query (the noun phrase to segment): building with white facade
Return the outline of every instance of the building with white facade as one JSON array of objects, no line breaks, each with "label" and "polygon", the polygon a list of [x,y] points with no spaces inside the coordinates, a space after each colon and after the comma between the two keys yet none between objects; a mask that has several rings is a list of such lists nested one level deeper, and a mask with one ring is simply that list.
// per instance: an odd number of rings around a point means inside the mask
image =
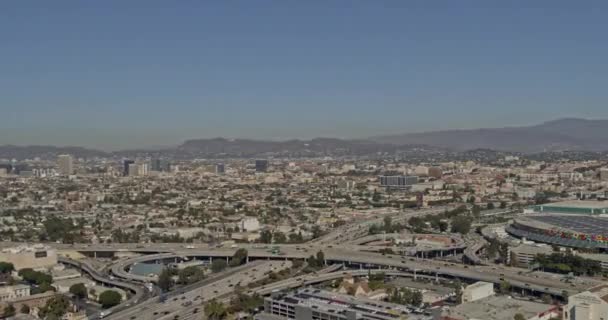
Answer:
[{"label": "building with white facade", "polygon": [[603,285],[591,289],[591,290],[579,293],[568,297],[568,304],[563,309],[563,320],[604,320],[608,319],[608,285]]},{"label": "building with white facade", "polygon": [[242,231],[253,232],[258,231],[260,228],[260,224],[257,218],[253,217],[249,217],[244,219],[241,221],[241,229]]},{"label": "building with white facade", "polygon": [[68,155],[59,155],[57,159],[57,163],[58,169],[60,175],[68,176],[73,174],[73,160],[72,156]]},{"label": "building with white facade", "polygon": [[485,298],[491,296],[495,295],[493,283],[479,281],[464,288],[462,292],[462,303],[470,302]]},{"label": "building with white facade", "polygon": [[17,298],[25,297],[30,296],[30,285],[25,285],[20,284],[18,285],[4,286],[0,286],[0,302],[13,300]]},{"label": "building with white facade", "polygon": [[58,264],[56,250],[47,246],[39,244],[31,246],[22,246],[2,249],[0,252],[0,261],[8,262],[13,264],[16,270],[19,270],[25,268],[31,268],[35,270],[47,270]]}]

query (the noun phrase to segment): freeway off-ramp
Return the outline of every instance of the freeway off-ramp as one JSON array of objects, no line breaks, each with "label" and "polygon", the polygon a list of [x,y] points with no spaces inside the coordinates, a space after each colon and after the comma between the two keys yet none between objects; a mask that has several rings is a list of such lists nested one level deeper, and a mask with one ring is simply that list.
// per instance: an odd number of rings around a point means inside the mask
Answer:
[{"label": "freeway off-ramp", "polygon": [[[353,241],[365,235],[370,225],[381,222],[385,216],[391,216],[395,222],[402,221],[414,216],[420,216],[442,212],[447,209],[443,207],[434,209],[403,212],[386,212],[371,220],[365,220],[337,228],[328,234],[309,243],[296,245],[272,245],[279,249],[280,253],[269,251],[267,246],[252,244],[242,244],[228,248],[196,244],[143,244],[139,243],[125,244],[77,244],[76,245],[48,243],[62,253],[79,252],[94,256],[98,253],[109,252],[142,255],[131,258],[120,260],[111,267],[112,273],[123,281],[102,279],[104,276],[88,265],[77,265],[91,275],[97,281],[126,288],[135,293],[130,309],[119,311],[126,307],[126,303],[121,304],[110,318],[116,319],[139,318],[139,313],[158,304],[154,299],[145,300],[147,294],[124,285],[142,288],[129,282],[148,282],[155,279],[151,277],[134,275],[127,271],[134,263],[149,263],[188,259],[229,259],[240,247],[248,250],[248,258],[255,264],[264,264],[269,266],[290,264],[289,260],[300,259],[304,260],[322,250],[327,264],[334,264],[333,268],[340,266],[360,268],[362,271],[354,271],[354,275],[365,275],[368,269],[378,269],[395,276],[409,276],[433,278],[443,277],[499,283],[503,280],[507,281],[516,288],[552,294],[558,296],[565,292],[572,294],[586,290],[601,283],[594,279],[579,277],[569,282],[563,282],[561,276],[537,272],[530,273],[526,270],[500,266],[470,266],[462,264],[391,255],[380,254],[377,247],[356,244],[362,241]],[[340,272],[319,273],[316,277],[305,276],[289,279],[256,289],[252,292],[267,294],[275,289],[291,288],[337,278],[341,276]],[[167,306],[172,306],[174,302],[178,303],[179,314],[194,318],[193,306],[186,308],[179,308],[183,296],[186,301],[193,301],[192,293],[202,291],[194,289],[182,294]],[[468,257],[476,258],[476,253],[481,247],[482,243],[473,239],[464,246],[458,245],[458,249],[464,249]],[[224,287],[223,279],[210,280],[222,287],[221,294],[227,294],[231,292],[229,285]],[[220,290],[211,290],[218,292],[204,299],[221,297]],[[0,243],[0,246],[15,246],[19,243]],[[165,316],[159,313],[152,318],[162,318]],[[62,262],[74,265],[73,261],[66,260]],[[257,260],[269,260],[264,262],[254,262]],[[251,267],[249,262],[244,268]],[[241,282],[249,280],[241,278]],[[238,270],[233,276],[238,276]],[[204,282],[200,288],[205,288]]]},{"label": "freeway off-ramp", "polygon": [[[558,295],[565,291],[572,294],[585,290],[600,283],[596,280],[582,277],[575,279],[573,283],[561,282],[559,276],[540,273],[528,273],[523,269],[493,266],[470,266],[462,264],[406,257],[395,255],[382,255],[377,253],[353,250],[353,246],[279,245],[281,255],[274,254],[264,249],[249,245],[241,247],[248,249],[249,259],[291,260],[296,259],[306,259],[320,251],[324,252],[327,263],[335,263],[364,268],[376,268],[391,269],[430,275],[446,276],[465,279],[498,283],[502,280],[508,281],[515,287]],[[236,252],[237,248],[209,248],[207,249],[182,249],[169,253],[142,256],[121,261],[113,266],[112,271],[117,276],[129,279],[135,279],[139,277],[124,271],[134,263],[153,262],[157,260],[186,257],[195,258],[221,258],[230,257]]]},{"label": "freeway off-ramp", "polygon": [[251,283],[264,278],[270,271],[277,272],[291,267],[291,261],[255,261],[239,268],[236,270],[229,270],[220,276],[204,280],[197,288],[186,290],[182,293],[172,295],[168,297],[166,302],[159,302],[156,300],[152,300],[116,314],[111,315],[106,319],[161,319],[168,316],[171,317],[177,313],[181,313],[183,319],[194,314],[194,309],[198,308],[202,310],[201,303],[215,298],[229,295],[237,285],[244,287]]}]

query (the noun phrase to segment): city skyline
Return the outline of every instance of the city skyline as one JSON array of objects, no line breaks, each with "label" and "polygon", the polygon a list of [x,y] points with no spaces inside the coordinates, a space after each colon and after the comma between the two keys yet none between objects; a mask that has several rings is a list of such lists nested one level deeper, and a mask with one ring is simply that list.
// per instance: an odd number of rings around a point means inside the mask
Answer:
[{"label": "city skyline", "polygon": [[601,85],[607,80],[603,61],[608,45],[599,38],[608,25],[602,15],[607,5],[603,3],[576,4],[563,1],[542,1],[527,6],[474,0],[465,4],[378,3],[337,4],[314,2],[290,4],[269,0],[264,7],[241,1],[238,5],[184,1],[167,6],[159,2],[106,2],[87,5],[62,1],[44,4],[11,3],[1,5],[0,28],[4,38],[0,85],[5,91],[0,97],[0,144],[84,145],[106,150],[173,145],[187,139],[219,137],[281,140],[318,137],[362,138],[376,135],[449,129],[529,125],[563,117],[608,118],[607,97]]}]

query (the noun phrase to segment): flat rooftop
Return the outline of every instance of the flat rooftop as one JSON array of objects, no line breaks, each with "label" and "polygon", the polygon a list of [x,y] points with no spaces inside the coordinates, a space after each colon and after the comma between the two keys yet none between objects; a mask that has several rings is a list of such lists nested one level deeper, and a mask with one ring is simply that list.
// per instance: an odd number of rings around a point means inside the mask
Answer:
[{"label": "flat rooftop", "polygon": [[462,304],[444,311],[444,314],[456,319],[481,319],[504,320],[512,320],[516,314],[520,313],[527,319],[532,318],[541,313],[551,310],[555,306],[535,302],[511,299],[504,296],[494,296]]},{"label": "flat rooftop", "polygon": [[573,200],[569,201],[566,201],[550,203],[539,205],[547,209],[554,208],[570,208],[591,209],[608,209],[608,201],[599,201],[593,200],[595,201],[585,200]]},{"label": "flat rooftop", "polygon": [[604,234],[608,233],[608,218],[603,217],[578,215],[574,216],[570,215],[539,215],[537,216],[529,216],[528,219],[539,222],[543,224],[556,227],[563,230],[567,230],[579,233],[590,234]]}]

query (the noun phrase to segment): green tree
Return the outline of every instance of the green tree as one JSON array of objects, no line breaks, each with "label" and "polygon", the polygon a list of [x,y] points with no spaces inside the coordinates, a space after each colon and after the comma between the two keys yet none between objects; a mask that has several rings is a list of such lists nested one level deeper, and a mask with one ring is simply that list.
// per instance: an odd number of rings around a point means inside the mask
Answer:
[{"label": "green tree", "polygon": [[385,216],[383,220],[384,224],[384,230],[388,233],[392,232],[392,227],[393,229],[392,222],[392,218],[389,216]]},{"label": "green tree", "polygon": [[233,267],[245,264],[248,256],[248,252],[247,250],[243,248],[239,248],[234,254],[231,259],[230,262],[230,266]]},{"label": "green tree", "polygon": [[263,230],[260,234],[260,242],[263,243],[269,244],[272,243],[272,233],[268,230]]},{"label": "green tree", "polygon": [[290,233],[289,236],[289,242],[292,243],[300,243],[304,242],[304,240],[301,232],[297,232],[299,233]]},{"label": "green tree", "polygon": [[317,225],[314,225],[311,230],[313,239],[314,238],[318,238],[321,237],[322,233],[322,232],[321,228]]},{"label": "green tree", "polygon": [[16,310],[14,306],[12,304],[8,304],[4,309],[3,317],[11,317],[15,315],[16,314]]},{"label": "green tree", "polygon": [[507,203],[505,201],[501,201],[500,204],[500,209],[505,209],[507,207]]},{"label": "green tree", "polygon": [[204,279],[205,278],[204,271],[200,268],[196,266],[190,266],[183,269],[178,272],[178,282],[181,284],[190,284],[195,283]]},{"label": "green tree", "polygon": [[40,318],[45,319],[60,319],[67,311],[70,306],[70,300],[64,295],[58,295],[49,299],[44,306],[40,309],[39,314]]},{"label": "green tree", "polygon": [[87,289],[83,283],[78,283],[73,285],[69,288],[69,292],[74,295],[77,299],[83,299],[87,297]]},{"label": "green tree", "polygon": [[487,205],[487,210],[491,210],[495,209],[495,206],[493,202],[489,202]]},{"label": "green tree", "polygon": [[158,277],[158,285],[160,289],[164,292],[168,291],[173,287],[174,283],[173,284],[172,274],[170,270],[166,268],[164,268],[161,272]]},{"label": "green tree", "polygon": [[14,266],[12,263],[6,262],[0,262],[0,273],[5,274],[10,273],[15,270]]},{"label": "green tree", "polygon": [[206,315],[208,319],[213,320],[222,320],[226,318],[227,316],[227,312],[226,308],[223,303],[217,301],[217,300],[213,299],[206,304],[204,308],[205,315]]},{"label": "green tree", "polygon": [[263,298],[257,294],[250,296],[242,293],[238,293],[231,301],[230,307],[229,309],[230,313],[245,312],[253,313],[256,309],[262,307],[264,302]]},{"label": "green tree", "polygon": [[504,280],[500,282],[500,284],[499,291],[504,294],[508,294],[511,290],[511,284],[507,281]]},{"label": "green tree", "polygon": [[99,295],[98,303],[99,302],[102,306],[102,308],[106,309],[117,305],[120,304],[120,303],[122,299],[121,295],[117,292],[113,290],[107,290],[103,292]]},{"label": "green tree", "polygon": [[211,270],[215,273],[223,271],[227,266],[227,265],[226,261],[220,258],[216,258],[218,259],[214,259],[211,265]]},{"label": "green tree", "polygon": [[318,264],[322,266],[325,265],[325,257],[323,251],[318,251],[316,255],[316,259]]},{"label": "green tree", "polygon": [[451,226],[451,232],[456,233],[464,234],[468,234],[470,230],[472,222],[470,218],[465,216],[457,216],[453,218],[452,217]]},{"label": "green tree", "polygon": [[20,309],[20,313],[25,314],[29,314],[30,312],[30,308],[27,304],[23,304]]},{"label": "green tree", "polygon": [[285,234],[283,232],[277,231],[273,234],[274,243],[280,244],[285,243],[287,242],[287,238]]},{"label": "green tree", "polygon": [[520,313],[518,313],[514,315],[513,319],[516,320],[526,320],[526,317]]},{"label": "green tree", "polygon": [[415,306],[420,306],[423,302],[423,293],[417,290],[413,292],[411,299],[411,304]]},{"label": "green tree", "polygon": [[19,270],[18,275],[25,281],[32,285],[42,286],[45,284],[50,285],[52,282],[52,276],[41,272],[35,271],[30,268],[26,268]]}]

